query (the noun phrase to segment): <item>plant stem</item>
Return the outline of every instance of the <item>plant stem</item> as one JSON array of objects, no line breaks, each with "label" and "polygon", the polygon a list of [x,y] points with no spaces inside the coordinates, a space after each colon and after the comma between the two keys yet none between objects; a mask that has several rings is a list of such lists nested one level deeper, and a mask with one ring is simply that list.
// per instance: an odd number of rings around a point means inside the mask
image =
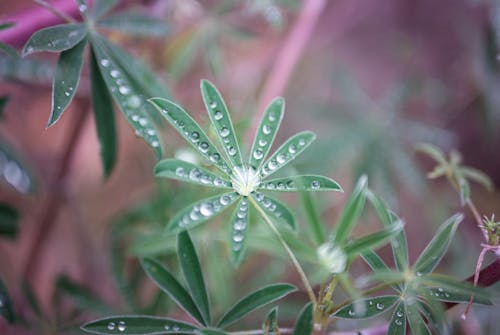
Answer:
[{"label": "plant stem", "polygon": [[283,246],[285,250],[288,254],[301,279],[304,286],[308,294],[311,301],[316,308],[317,304],[317,300],[311,285],[310,284],[305,273],[302,268],[295,255],[286,242],[274,224],[265,212],[255,201],[252,197],[248,197],[249,200],[259,212],[262,216],[271,229],[277,237],[280,242]]},{"label": "plant stem", "polygon": [[65,21],[69,23],[76,23],[76,20],[75,20],[71,17],[60,11],[49,3],[43,0],[33,0],[36,4],[48,10]]}]

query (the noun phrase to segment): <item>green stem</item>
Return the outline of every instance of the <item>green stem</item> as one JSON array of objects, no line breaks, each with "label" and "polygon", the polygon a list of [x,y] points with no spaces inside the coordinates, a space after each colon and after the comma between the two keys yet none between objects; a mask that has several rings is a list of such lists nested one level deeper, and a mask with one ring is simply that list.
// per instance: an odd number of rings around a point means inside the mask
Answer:
[{"label": "green stem", "polygon": [[289,256],[299,275],[313,305],[317,307],[317,300],[315,296],[314,292],[302,268],[295,255],[286,242],[274,224],[265,212],[255,201],[252,197],[248,197],[249,200],[259,212],[262,216],[271,229],[275,234]]}]

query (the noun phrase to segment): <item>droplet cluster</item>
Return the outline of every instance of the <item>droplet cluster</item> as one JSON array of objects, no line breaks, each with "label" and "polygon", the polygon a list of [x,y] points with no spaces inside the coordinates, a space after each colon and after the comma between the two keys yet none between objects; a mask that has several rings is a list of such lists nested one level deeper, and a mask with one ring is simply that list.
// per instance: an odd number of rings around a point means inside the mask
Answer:
[{"label": "droplet cluster", "polygon": [[245,198],[243,198],[240,203],[233,222],[232,225],[232,247],[234,251],[239,251],[242,249],[248,222],[248,200]]},{"label": "droplet cluster", "polygon": [[217,214],[218,213],[233,202],[236,198],[236,193],[227,193],[229,194],[224,194],[217,198],[216,199],[208,200],[201,202],[192,207],[191,210],[186,213],[182,216],[178,222],[178,225],[183,228],[187,228],[192,225],[197,223]]}]

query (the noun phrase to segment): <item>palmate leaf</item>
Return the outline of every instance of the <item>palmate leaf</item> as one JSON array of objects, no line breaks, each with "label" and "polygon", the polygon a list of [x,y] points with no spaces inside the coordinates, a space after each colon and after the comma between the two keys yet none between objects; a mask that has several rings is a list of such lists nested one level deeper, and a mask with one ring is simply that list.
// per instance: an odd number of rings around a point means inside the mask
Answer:
[{"label": "palmate leaf", "polygon": [[417,275],[430,273],[438,264],[446,252],[452,240],[459,223],[463,220],[463,214],[455,214],[440,226],[433,238],[422,252],[414,264],[413,270]]},{"label": "palmate leaf", "polygon": [[150,16],[137,13],[135,10],[129,11],[116,13],[98,21],[97,26],[108,29],[126,33],[130,35],[141,36],[158,36],[156,37],[164,36],[168,31],[167,27],[163,21],[154,18]]},{"label": "palmate leaf", "polygon": [[213,84],[206,80],[202,80],[200,86],[203,100],[211,121],[214,126],[219,139],[227,156],[233,167],[242,166],[242,158],[238,142],[230,116],[229,112],[223,99],[216,87]]},{"label": "palmate leaf", "polygon": [[58,25],[42,29],[34,33],[27,42],[24,47],[22,53],[23,57],[35,52],[40,52],[44,51],[53,52],[59,52],[67,50],[73,47],[85,38],[87,34],[87,25],[79,23],[75,24],[71,23],[72,24],[66,24]]},{"label": "palmate leaf", "polygon": [[314,140],[316,136],[315,134],[309,131],[303,131],[293,136],[287,140],[284,144],[280,146],[272,156],[263,164],[261,172],[263,177],[267,177],[273,174],[286,165],[301,154]]},{"label": "palmate leaf", "polygon": [[236,192],[230,192],[218,195],[198,201],[184,208],[175,215],[168,224],[166,228],[166,233],[177,233],[184,230],[190,229],[204,222],[217,215],[226,208],[228,207],[238,199],[238,196]]},{"label": "palmate leaf", "polygon": [[160,98],[151,98],[149,100],[186,141],[192,145],[197,151],[201,155],[211,162],[224,173],[228,174],[231,170],[228,165],[218,151],[216,147],[209,139],[205,132],[201,128],[183,108],[176,104],[166,99]]},{"label": "palmate leaf", "polygon": [[267,304],[277,300],[296,290],[295,286],[288,284],[283,284],[279,283],[266,286],[249,294],[238,302],[225,313],[217,324],[217,327],[224,328],[235,322],[254,310]]},{"label": "palmate leaf", "polygon": [[295,219],[293,215],[289,209],[283,204],[277,200],[263,194],[259,192],[255,192],[251,194],[251,195],[261,207],[265,211],[279,221],[285,223],[293,231],[297,230]]},{"label": "palmate leaf", "polygon": [[[450,277],[445,276],[436,274],[430,274],[422,277],[422,281],[429,287],[436,288],[439,293],[439,288],[443,288],[443,292],[447,292],[450,294],[450,298],[454,294],[460,296],[473,296],[480,302],[484,304],[492,304],[491,300],[492,296],[491,292],[484,288],[475,286],[470,283],[466,282],[457,281]],[[443,295],[445,299],[440,295],[437,299],[446,301],[446,295]]]},{"label": "palmate leaf", "polygon": [[10,297],[6,288],[1,279],[0,280],[0,315],[4,318],[10,323],[14,323],[14,311]]},{"label": "palmate leaf", "polygon": [[406,333],[407,322],[406,317],[406,313],[405,306],[403,302],[399,302],[396,306],[393,313],[389,323],[389,327],[386,335],[405,335]]},{"label": "palmate leaf", "polygon": [[[389,295],[385,296],[381,296],[361,299],[357,300],[351,304],[345,306],[335,312],[333,316],[342,318],[351,319],[360,319],[373,317],[378,315],[384,312],[389,309],[399,300],[399,296],[393,295]],[[364,306],[362,313],[356,312],[361,306]]]},{"label": "palmate leaf", "polygon": [[129,335],[151,335],[174,334],[196,334],[196,326],[183,322],[174,319],[141,315],[128,315],[126,316],[116,316],[108,317],[92,321],[82,326],[81,329],[88,333],[104,335],[120,334]]},{"label": "palmate leaf", "polygon": [[91,13],[94,18],[98,18],[105,14],[109,11],[116,5],[117,1],[118,0],[94,0],[93,8],[92,9]]},{"label": "palmate leaf", "polygon": [[299,176],[286,177],[273,179],[264,181],[259,185],[259,189],[263,189],[277,191],[289,191],[293,192],[300,191],[343,191],[340,185],[335,181],[327,177],[314,175],[297,175]]},{"label": "palmate leaf", "polygon": [[278,320],[278,307],[274,307],[268,314],[263,323],[262,327],[263,335],[281,335],[281,333],[279,329]]},{"label": "palmate leaf", "polygon": [[239,265],[243,259],[246,249],[246,240],[248,228],[249,207],[248,200],[243,197],[239,202],[235,210],[231,219],[231,235],[230,239],[231,253],[231,260],[234,265]]},{"label": "palmate leaf", "polygon": [[208,296],[198,256],[188,232],[185,231],[178,234],[177,241],[177,253],[182,271],[192,297],[193,297],[194,301],[202,315],[204,321],[204,325],[210,325],[211,323],[210,308]]},{"label": "palmate leaf", "polygon": [[217,175],[205,169],[191,163],[185,161],[174,159],[166,159],[158,162],[154,169],[155,176],[160,177],[164,177],[201,185],[212,187],[228,189],[231,188],[231,184],[228,180]]},{"label": "palmate leaf", "polygon": [[201,324],[206,325],[203,317],[201,313],[193,299],[186,289],[178,282],[173,275],[158,262],[156,260],[149,258],[144,258],[141,263],[143,268],[148,275],[157,285],[161,289],[168,294],[171,299],[175,301],[175,303],[189,314]]},{"label": "palmate leaf", "polygon": [[320,215],[316,206],[310,193],[306,191],[300,192],[300,197],[302,204],[306,217],[306,221],[309,233],[316,247],[326,242],[326,231],[325,226],[322,221]]},{"label": "palmate leaf", "polygon": [[[461,303],[465,303],[469,302],[469,300],[472,294],[465,288],[466,290],[455,291],[448,288],[446,289],[442,287],[427,288],[427,294],[431,297],[440,301],[449,302]],[[482,304],[487,305],[492,305],[493,303],[490,298],[484,300],[484,297],[474,297],[474,303]]]},{"label": "palmate leaf", "polygon": [[285,106],[285,102],[283,98],[279,97],[274,99],[267,107],[258,127],[250,152],[249,161],[249,165],[259,170],[263,161],[266,157],[274,141],[283,118]]},{"label": "palmate leaf", "polygon": [[105,177],[108,177],[111,173],[116,163],[117,145],[117,138],[113,102],[100,71],[95,54],[92,50],[90,60],[90,72],[92,99],[95,123],[100,145],[100,153]]},{"label": "palmate leaf", "polygon": [[314,312],[314,308],[312,303],[307,303],[301,311],[295,325],[293,335],[310,335],[312,332],[314,324],[313,314]]}]

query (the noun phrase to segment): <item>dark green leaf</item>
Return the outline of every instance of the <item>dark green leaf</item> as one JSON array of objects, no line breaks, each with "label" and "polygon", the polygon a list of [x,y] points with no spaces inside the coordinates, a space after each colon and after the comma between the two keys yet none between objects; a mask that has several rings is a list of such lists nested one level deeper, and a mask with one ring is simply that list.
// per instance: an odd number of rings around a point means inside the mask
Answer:
[{"label": "dark green leaf", "polygon": [[335,228],[334,239],[334,245],[340,245],[344,244],[354,226],[361,215],[363,210],[366,198],[367,182],[367,176],[361,176],[346,203],[341,213],[337,224]]},{"label": "dark green leaf", "polygon": [[111,173],[116,163],[117,145],[117,136],[116,132],[114,111],[112,99],[107,88],[99,68],[96,57],[93,50],[91,55],[90,70],[92,99],[95,122],[100,145],[101,160],[103,164],[104,174],[107,178]]},{"label": "dark green leaf", "polygon": [[387,333],[387,335],[405,335],[406,333],[407,322],[406,321],[405,307],[403,302],[401,302],[397,304],[397,305],[390,320],[389,327]]},{"label": "dark green leaf", "polygon": [[104,335],[118,334],[137,335],[150,335],[173,334],[195,334],[196,328],[195,326],[184,322],[178,321],[174,319],[139,315],[127,315],[125,316],[113,316],[100,319],[87,323],[81,327],[82,330],[88,333]]},{"label": "dark green leaf", "polygon": [[[491,292],[484,288],[475,286],[473,284],[466,282],[458,281],[450,277],[445,276],[436,274],[432,274],[424,277],[422,279],[427,285],[433,288],[437,288],[438,293],[440,288],[447,292],[451,297],[446,297],[446,295],[443,297],[446,298],[450,298],[454,296],[457,298],[462,297],[462,298],[469,297],[473,295],[478,301],[484,304],[490,304],[492,296]],[[447,300],[443,298],[440,293],[439,297],[435,296],[437,299],[447,301]]]},{"label": "dark green leaf", "polygon": [[86,288],[76,283],[68,277],[64,276],[57,277],[56,288],[58,291],[70,296],[73,302],[76,306],[82,310],[86,311],[90,311],[101,314],[111,313],[111,308],[104,304],[104,302],[97,296],[91,292]]},{"label": "dark green leaf", "polygon": [[10,98],[8,97],[10,96],[0,96],[0,119],[2,119],[3,115],[4,109]]},{"label": "dark green leaf", "polygon": [[83,40],[87,33],[87,28],[85,24],[74,24],[66,24],[58,25],[42,29],[33,34],[25,45],[22,52],[23,57],[32,53],[44,51],[55,52],[59,52],[70,49]]},{"label": "dark green leaf", "polygon": [[146,15],[139,14],[135,11],[128,11],[114,14],[99,21],[97,26],[137,36],[156,36],[160,37],[163,36],[168,32],[167,27],[163,21]]},{"label": "dark green leaf", "polygon": [[12,303],[6,287],[5,286],[2,280],[0,278],[0,315],[6,319],[9,323],[13,323],[15,318]]},{"label": "dark green leaf", "polygon": [[317,209],[315,204],[310,193],[306,191],[301,191],[300,195],[302,203],[306,217],[307,225],[309,233],[316,246],[323,244],[326,240],[326,233],[325,228]]},{"label": "dark green leaf", "polygon": [[329,178],[323,176],[311,175],[300,175],[296,176],[288,177],[274,179],[263,182],[259,185],[259,189],[264,189],[276,191],[290,191],[295,192],[300,190],[313,191],[343,191],[340,185],[335,181]]},{"label": "dark green leaf", "polygon": [[304,306],[300,313],[296,323],[294,329],[293,335],[310,335],[312,332],[314,324],[313,316],[314,308],[313,304],[310,302]]},{"label": "dark green leaf", "polygon": [[10,238],[14,238],[17,236],[18,228],[19,214],[16,209],[5,203],[0,202],[0,235],[9,237]]},{"label": "dark green leaf", "polygon": [[53,83],[52,96],[52,108],[47,127],[49,127],[58,121],[64,111],[71,102],[77,89],[83,64],[83,56],[87,41],[85,38],[72,48],[62,52],[59,58]]},{"label": "dark green leaf", "polygon": [[417,275],[430,273],[438,264],[446,252],[452,240],[456,230],[463,218],[463,214],[455,214],[440,226],[433,238],[422,252],[414,264],[413,270]]},{"label": "dark green leaf", "polygon": [[262,327],[263,331],[263,335],[279,335],[281,334],[279,329],[278,320],[278,307],[274,307],[268,314],[265,320]]},{"label": "dark green leaf", "polygon": [[115,6],[117,2],[117,0],[94,0],[94,4],[92,10],[92,15],[94,18],[98,18],[105,14]]},{"label": "dark green leaf", "polygon": [[388,240],[392,238],[402,230],[404,225],[399,221],[394,224],[390,227],[387,227],[382,230],[354,240],[344,247],[344,250],[349,257],[355,257],[369,249],[375,249],[385,244]]},{"label": "dark green leaf", "polygon": [[[462,290],[458,292],[454,290],[447,289],[440,287],[436,287],[432,288],[428,288],[427,294],[431,297],[438,300],[447,302],[464,303],[468,303],[471,296],[471,294],[464,294]],[[475,297],[474,300],[475,303],[487,305],[493,305],[491,299],[484,299],[484,297],[480,298],[481,297]]]},{"label": "dark green leaf", "polygon": [[419,300],[419,309],[421,314],[427,321],[429,328],[433,329],[438,334],[445,334],[450,333],[444,330],[446,324],[445,313],[444,309],[442,305],[443,304],[435,303],[431,300],[428,302],[423,300]]},{"label": "dark green leaf", "polygon": [[[381,296],[377,297],[360,299],[351,304],[343,307],[335,312],[333,316],[342,318],[353,319],[360,319],[373,317],[382,313],[389,309],[397,302],[400,296],[390,295],[388,296]],[[356,311],[361,308],[360,312]]]},{"label": "dark green leaf", "polygon": [[177,252],[180,265],[192,297],[203,317],[205,326],[211,325],[210,306],[202,271],[198,256],[188,232],[185,231],[178,234],[177,241]]},{"label": "dark green leaf", "polygon": [[406,310],[405,314],[406,314],[411,331],[413,335],[432,335],[425,322],[425,321],[420,313],[419,308],[419,304],[414,297],[408,299],[414,299],[414,301],[409,301],[405,304]]},{"label": "dark green leaf", "polygon": [[153,259],[149,258],[144,258],[141,263],[145,271],[148,275],[164,292],[168,294],[171,299],[175,301],[177,305],[183,309],[195,319],[202,324],[204,324],[204,319],[190,294],[187,291],[173,276],[168,270],[163,267],[160,263]]},{"label": "dark green leaf", "polygon": [[249,313],[256,309],[281,298],[296,290],[295,286],[288,284],[272,284],[253,292],[242,299],[227,311],[218,323],[217,327],[224,328],[240,319]]},{"label": "dark green leaf", "polygon": [[230,237],[231,253],[231,260],[233,264],[237,266],[240,264],[244,257],[246,246],[246,239],[248,228],[248,218],[249,214],[248,205],[248,201],[246,198],[242,198],[239,202],[235,210],[231,219],[231,233]]},{"label": "dark green leaf", "polygon": [[[390,271],[390,269],[380,257],[372,250],[366,250],[361,256],[365,262],[369,265],[372,270],[376,272],[380,271],[382,272],[386,272]],[[402,284],[397,286],[392,286],[393,289],[399,292],[403,290]]]},{"label": "dark green leaf", "polygon": [[295,232],[297,228],[294,216],[288,208],[283,204],[277,200],[268,196],[264,196],[261,192],[253,192],[251,195],[257,202],[263,210],[272,216],[280,222],[284,223],[290,228]]},{"label": "dark green leaf", "polygon": [[4,30],[14,26],[16,24],[13,22],[3,22],[5,23],[0,23],[0,30]]},{"label": "dark green leaf", "polygon": [[4,53],[10,57],[15,59],[19,58],[19,56],[17,52],[14,48],[7,44],[0,42],[0,51]]},{"label": "dark green leaf", "polygon": [[196,331],[196,334],[199,335],[226,335],[228,334],[223,331],[218,329],[200,329]]}]

